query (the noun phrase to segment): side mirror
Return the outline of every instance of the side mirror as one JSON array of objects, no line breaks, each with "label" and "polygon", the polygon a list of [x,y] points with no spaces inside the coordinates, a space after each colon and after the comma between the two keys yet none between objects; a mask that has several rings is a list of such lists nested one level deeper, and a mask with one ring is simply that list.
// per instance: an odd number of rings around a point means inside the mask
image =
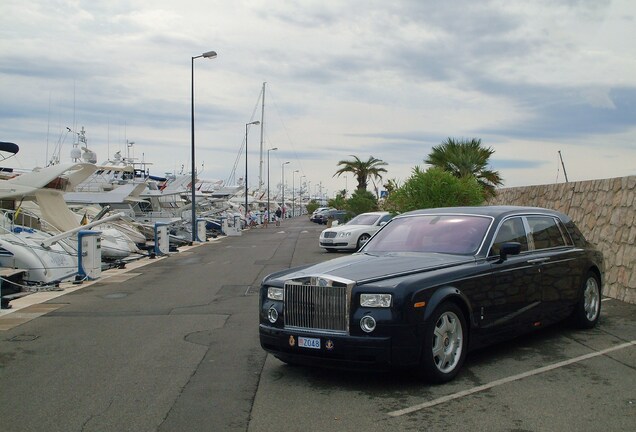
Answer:
[{"label": "side mirror", "polygon": [[520,254],[521,250],[521,244],[518,242],[506,242],[501,245],[500,250],[500,262],[503,262],[507,260],[508,255],[516,255]]}]

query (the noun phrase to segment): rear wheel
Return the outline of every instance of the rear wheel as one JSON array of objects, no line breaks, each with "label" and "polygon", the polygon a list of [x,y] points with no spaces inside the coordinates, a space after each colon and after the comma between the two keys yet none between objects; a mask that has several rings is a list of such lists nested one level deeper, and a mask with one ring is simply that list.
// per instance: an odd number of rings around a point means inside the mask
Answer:
[{"label": "rear wheel", "polygon": [[364,233],[358,238],[357,245],[357,249],[359,249],[369,240],[370,236],[369,234]]},{"label": "rear wheel", "polygon": [[457,375],[463,364],[466,355],[467,345],[467,327],[463,313],[457,305],[451,302],[445,302],[438,307],[425,325],[423,350],[420,367],[421,375],[430,382],[439,383],[450,381]]},{"label": "rear wheel", "polygon": [[593,328],[599,320],[601,308],[601,286],[600,281],[597,275],[590,271],[586,276],[582,288],[582,296],[574,311],[573,316],[575,323],[577,327],[586,329]]}]

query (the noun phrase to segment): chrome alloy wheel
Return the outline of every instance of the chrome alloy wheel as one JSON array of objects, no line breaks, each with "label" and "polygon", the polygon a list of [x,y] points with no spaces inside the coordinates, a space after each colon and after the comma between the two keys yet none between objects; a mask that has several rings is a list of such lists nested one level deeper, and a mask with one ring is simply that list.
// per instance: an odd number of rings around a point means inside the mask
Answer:
[{"label": "chrome alloy wheel", "polygon": [[440,316],[435,325],[432,348],[433,360],[435,365],[440,372],[445,373],[453,371],[458,364],[461,358],[463,343],[463,332],[461,323],[457,315],[451,311],[446,311]]},{"label": "chrome alloy wheel", "polygon": [[584,309],[586,317],[590,322],[596,319],[599,311],[600,301],[600,295],[598,283],[595,277],[588,277],[585,287],[584,292]]}]

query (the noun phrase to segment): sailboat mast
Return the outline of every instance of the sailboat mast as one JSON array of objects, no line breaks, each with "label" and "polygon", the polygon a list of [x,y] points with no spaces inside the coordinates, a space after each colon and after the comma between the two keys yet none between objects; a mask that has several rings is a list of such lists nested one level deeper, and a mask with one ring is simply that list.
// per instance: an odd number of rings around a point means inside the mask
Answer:
[{"label": "sailboat mast", "polygon": [[265,95],[265,90],[266,82],[263,82],[262,93],[262,109],[261,113],[260,134],[260,149],[259,172],[259,181],[258,185],[259,191],[264,184],[262,180],[263,168],[263,147],[264,125],[264,117]]}]

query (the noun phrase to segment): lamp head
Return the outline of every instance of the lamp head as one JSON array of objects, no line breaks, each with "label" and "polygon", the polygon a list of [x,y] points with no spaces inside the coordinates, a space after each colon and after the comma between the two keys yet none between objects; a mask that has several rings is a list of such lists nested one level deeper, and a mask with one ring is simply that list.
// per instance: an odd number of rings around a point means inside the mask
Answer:
[{"label": "lamp head", "polygon": [[208,58],[212,59],[217,57],[217,53],[214,51],[210,51],[205,53],[203,53],[201,57]]}]

